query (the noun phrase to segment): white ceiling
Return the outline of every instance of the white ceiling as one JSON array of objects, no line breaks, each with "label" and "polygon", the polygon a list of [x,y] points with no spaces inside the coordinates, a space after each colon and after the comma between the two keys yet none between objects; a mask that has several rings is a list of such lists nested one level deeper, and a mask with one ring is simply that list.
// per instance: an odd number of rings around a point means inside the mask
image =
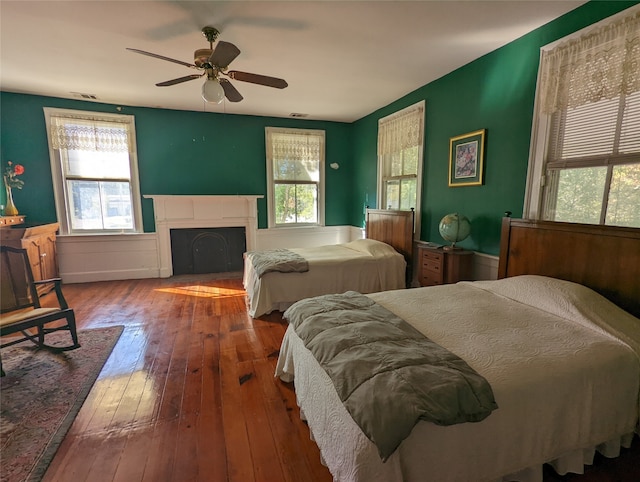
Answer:
[{"label": "white ceiling", "polygon": [[[294,113],[307,114],[308,118],[352,122],[575,8],[586,1],[545,0],[497,1],[192,1],[16,1],[0,0],[0,87],[4,91],[78,99],[76,93],[96,95],[98,103],[281,117]],[[240,103],[205,104],[200,97],[201,78],[169,87],[155,87],[155,83],[195,73],[187,67],[126,51],[126,47],[141,49],[191,63],[194,50],[209,47],[200,30],[208,24],[221,30],[220,39],[234,44],[243,52],[229,65],[232,69],[285,78],[290,87],[280,90],[233,80],[233,84],[245,98]]]}]

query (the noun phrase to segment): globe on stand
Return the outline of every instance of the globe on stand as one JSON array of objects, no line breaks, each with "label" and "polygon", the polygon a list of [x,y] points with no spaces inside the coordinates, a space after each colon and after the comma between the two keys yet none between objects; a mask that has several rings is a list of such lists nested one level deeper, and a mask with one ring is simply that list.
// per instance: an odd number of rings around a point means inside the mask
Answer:
[{"label": "globe on stand", "polygon": [[455,246],[456,243],[465,239],[469,236],[471,228],[471,223],[465,216],[457,213],[452,213],[443,217],[439,224],[439,230],[441,237],[445,240],[450,242],[452,246],[446,246],[442,249],[449,251],[449,250],[462,249]]}]

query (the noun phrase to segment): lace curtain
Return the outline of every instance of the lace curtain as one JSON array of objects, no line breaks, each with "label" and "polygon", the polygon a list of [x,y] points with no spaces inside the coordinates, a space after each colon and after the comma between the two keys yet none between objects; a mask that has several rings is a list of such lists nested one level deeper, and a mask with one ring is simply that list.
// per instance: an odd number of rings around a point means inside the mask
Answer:
[{"label": "lace curtain", "polygon": [[130,146],[126,123],[122,121],[99,120],[70,116],[51,116],[50,127],[51,144],[54,149],[67,149],[109,152],[130,152]]},{"label": "lace curtain", "polygon": [[272,139],[272,151],[275,159],[279,160],[302,161],[313,160],[317,161],[320,157],[321,144],[319,136],[311,134],[289,133],[274,133]]},{"label": "lace curtain", "polygon": [[384,156],[389,155],[411,147],[419,146],[421,144],[422,122],[424,115],[424,110],[423,105],[416,105],[379,121],[378,138],[378,156]]},{"label": "lace curtain", "polygon": [[612,23],[598,28],[579,38],[563,43],[548,51],[543,51],[541,61],[541,75],[542,109],[545,114],[576,107],[592,102],[614,98],[640,91],[640,8],[634,8],[633,12]]},{"label": "lace curtain", "polygon": [[270,148],[273,158],[274,178],[278,180],[303,180],[315,182],[319,180],[319,171],[322,149],[323,137],[315,132],[304,133],[296,132],[273,132],[270,137]]}]

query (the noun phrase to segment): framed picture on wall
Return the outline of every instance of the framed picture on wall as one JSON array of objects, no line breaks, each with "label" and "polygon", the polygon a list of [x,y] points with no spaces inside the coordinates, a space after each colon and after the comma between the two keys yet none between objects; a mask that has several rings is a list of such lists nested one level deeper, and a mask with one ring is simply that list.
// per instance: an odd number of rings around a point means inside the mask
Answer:
[{"label": "framed picture on wall", "polygon": [[483,185],[485,129],[476,131],[455,137],[450,138],[449,179],[448,183],[449,187],[454,187]]}]

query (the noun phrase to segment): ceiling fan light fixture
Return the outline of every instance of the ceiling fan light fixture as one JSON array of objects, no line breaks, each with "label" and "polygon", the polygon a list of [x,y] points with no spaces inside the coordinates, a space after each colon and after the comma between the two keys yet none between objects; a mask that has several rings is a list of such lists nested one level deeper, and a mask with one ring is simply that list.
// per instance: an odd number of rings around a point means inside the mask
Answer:
[{"label": "ceiling fan light fixture", "polygon": [[218,79],[214,78],[208,78],[204,83],[202,87],[202,97],[205,101],[209,103],[220,104],[224,98],[225,94],[223,87],[219,83]]}]

